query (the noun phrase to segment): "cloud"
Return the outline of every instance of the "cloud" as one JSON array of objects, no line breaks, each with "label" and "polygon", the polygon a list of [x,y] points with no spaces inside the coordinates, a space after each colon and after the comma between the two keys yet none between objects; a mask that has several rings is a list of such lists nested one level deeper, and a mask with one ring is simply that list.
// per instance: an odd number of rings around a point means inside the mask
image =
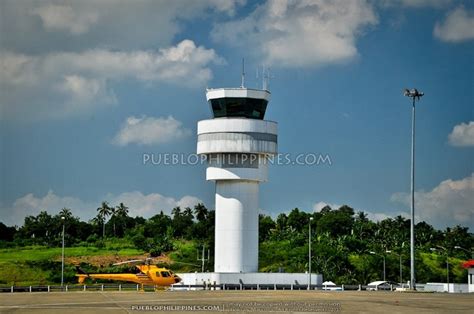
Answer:
[{"label": "cloud", "polygon": [[157,51],[144,51],[140,50],[130,52],[99,49],[88,50],[80,53],[70,52],[51,53],[41,56],[36,56],[6,52],[0,54],[0,89],[9,91],[0,95],[0,107],[3,117],[62,117],[90,111],[95,108],[118,103],[113,87],[114,83],[121,80],[130,79],[138,81],[148,85],[173,84],[190,88],[202,86],[213,77],[209,65],[224,62],[212,49],[207,49],[201,46],[196,46],[192,40],[183,40],[175,46],[161,49]]},{"label": "cloud", "polygon": [[469,146],[474,146],[474,121],[470,121],[469,123],[462,123],[455,126],[450,134],[449,133],[448,139],[449,143],[454,146],[466,147]]},{"label": "cloud", "polygon": [[92,0],[71,1],[57,0],[46,0],[42,1],[30,0],[2,0],[1,7],[2,46],[6,49],[26,53],[42,54],[60,50],[76,51],[94,48],[99,48],[115,50],[132,50],[147,47],[162,48],[170,45],[177,34],[181,32],[186,22],[198,18],[204,20],[214,14],[220,17],[232,16],[238,7],[242,6],[245,1],[239,0],[211,0],[189,1],[184,0],[166,1],[144,0],[129,1],[105,0],[100,1]]},{"label": "cloud", "polygon": [[8,225],[22,225],[26,216],[31,215],[37,215],[41,211],[47,211],[51,214],[57,214],[63,207],[70,208],[75,216],[79,216],[83,220],[87,221],[94,217],[97,213],[96,209],[103,200],[107,200],[112,207],[122,202],[129,207],[129,216],[140,216],[148,218],[162,211],[167,214],[171,214],[171,209],[177,206],[186,207],[192,207],[203,200],[193,196],[184,196],[180,199],[170,198],[157,193],[144,194],[138,191],[126,192],[117,195],[111,194],[107,194],[102,198],[93,202],[85,201],[75,197],[56,195],[51,189],[46,195],[38,197],[31,193],[25,195],[15,200],[11,206],[0,208],[0,221]]},{"label": "cloud", "polygon": [[[418,221],[423,220],[439,228],[456,225],[458,224],[472,228],[474,227],[474,172],[470,176],[457,181],[450,179],[443,181],[431,191],[427,192],[421,191],[415,193],[415,214]],[[401,203],[409,206],[410,202],[410,195],[407,193],[394,193],[391,198],[392,201]]]},{"label": "cloud", "polygon": [[132,143],[144,145],[149,145],[165,143],[186,137],[192,134],[190,130],[182,127],[182,123],[171,116],[166,118],[160,117],[156,118],[152,117],[143,116],[139,118],[132,116],[126,119],[121,128],[113,140],[113,143],[120,146],[125,146]]},{"label": "cloud", "polygon": [[436,22],[433,33],[435,37],[445,42],[457,43],[474,39],[474,12],[468,11],[462,5],[447,13],[445,20],[442,22]]},{"label": "cloud", "polygon": [[452,0],[386,0],[382,2],[386,6],[399,6],[417,8],[431,7],[436,8],[440,8],[445,7],[451,3],[452,3]]},{"label": "cloud", "polygon": [[203,201],[196,197],[192,196],[185,196],[176,202],[176,205],[181,207],[182,208],[190,207],[191,209],[195,205],[199,203],[203,203]]},{"label": "cloud", "polygon": [[248,47],[255,47],[258,52],[256,57],[270,64],[289,67],[315,66],[338,63],[348,61],[357,55],[356,41],[366,26],[377,24],[377,19],[371,5],[366,0],[348,1],[342,0],[332,1],[314,0],[312,1],[268,1],[264,4],[259,6],[247,16],[241,19],[216,24],[213,29],[211,35],[214,41],[240,47],[248,53]]},{"label": "cloud", "polygon": [[196,197],[192,196],[184,196],[180,199],[176,199],[171,197],[167,197],[157,193],[144,194],[138,191],[134,191],[132,192],[126,192],[118,195],[108,194],[105,199],[110,200],[110,204],[118,204],[121,202],[129,207],[129,215],[134,216],[141,216],[148,218],[162,211],[166,214],[170,214],[173,208],[179,206],[183,208],[188,207],[192,207],[198,203],[203,203],[203,201]]},{"label": "cloud", "polygon": [[409,218],[409,214],[405,212],[388,213],[376,212],[364,211],[364,212],[369,220],[376,222],[391,218],[392,219],[395,217],[400,215],[401,216],[405,218]]},{"label": "cloud", "polygon": [[82,34],[88,31],[91,25],[95,24],[98,19],[98,12],[94,11],[87,11],[79,12],[73,9],[73,7],[69,5],[61,5],[47,4],[47,5],[35,8],[31,11],[33,15],[38,15],[41,19],[46,30],[64,30],[69,32],[74,35]]},{"label": "cloud", "polygon": [[[362,210],[358,210],[354,209],[355,214],[356,213],[362,211],[366,214],[368,219],[375,222],[383,220],[389,218],[393,218],[396,216],[400,215],[404,217],[408,218],[408,214],[403,212],[391,213],[374,212]],[[319,202],[314,204],[313,207],[313,212],[320,212],[322,208],[326,207],[324,206],[329,206],[333,209],[338,209],[342,206],[341,205],[323,202],[321,201]]]},{"label": "cloud", "polygon": [[340,205],[335,204],[331,204],[321,201],[319,202],[314,204],[313,207],[313,212],[320,212],[322,208],[326,207],[327,206],[331,207],[331,209],[337,209],[342,206]]},{"label": "cloud", "polygon": [[15,200],[11,206],[1,208],[1,216],[0,221],[8,225],[22,225],[26,216],[32,215],[36,215],[41,211],[47,211],[51,214],[58,213],[63,207],[74,209],[73,214],[83,218],[87,216],[87,219],[93,218],[90,216],[98,205],[94,207],[93,203],[88,203],[78,198],[67,196],[62,197],[57,195],[51,190],[49,190],[46,195],[38,197],[31,193],[25,195]]},{"label": "cloud", "polygon": [[228,14],[229,16],[233,16],[235,14],[237,7],[242,6],[246,3],[246,0],[209,0],[209,5],[217,11],[220,12],[224,12]]}]

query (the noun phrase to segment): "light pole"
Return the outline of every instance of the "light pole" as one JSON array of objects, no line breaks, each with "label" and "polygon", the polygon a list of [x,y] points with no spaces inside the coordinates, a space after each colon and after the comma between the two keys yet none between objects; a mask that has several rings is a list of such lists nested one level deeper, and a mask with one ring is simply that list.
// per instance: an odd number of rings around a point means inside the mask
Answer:
[{"label": "light pole", "polygon": [[474,252],[472,251],[470,251],[460,246],[454,246],[455,249],[458,249],[466,251],[466,252],[471,254],[472,259],[474,259]]},{"label": "light pole", "polygon": [[308,261],[308,290],[311,290],[311,253],[311,222],[313,221],[313,217],[310,217],[309,220],[309,240]]},{"label": "light pole", "polygon": [[415,178],[415,102],[417,98],[418,102],[424,94],[423,92],[419,92],[416,88],[410,89],[412,90],[405,89],[404,94],[406,96],[412,98],[412,126],[411,149],[411,213],[410,236],[410,290],[416,290],[415,281],[415,253],[414,224],[415,198],[414,194]]},{"label": "light pole", "polygon": [[386,281],[386,268],[385,255],[381,254],[377,254],[376,252],[372,251],[368,252],[373,255],[378,255],[383,257],[383,281]]},{"label": "light pole", "polygon": [[[449,292],[449,259],[448,252],[446,248],[441,246],[439,246],[437,247],[443,249],[446,253],[446,269],[447,287],[447,292]],[[438,249],[434,248],[430,248],[431,251],[435,251]]]},{"label": "light pole", "polygon": [[390,250],[386,250],[386,253],[392,253],[398,256],[399,258],[399,263],[400,279],[400,286],[401,284],[403,288],[402,269],[402,256],[401,254],[395,253]]},{"label": "light pole", "polygon": [[61,277],[61,287],[63,286],[64,282],[64,266],[65,240],[65,217],[61,215],[61,219],[63,223],[62,234],[62,260]]}]

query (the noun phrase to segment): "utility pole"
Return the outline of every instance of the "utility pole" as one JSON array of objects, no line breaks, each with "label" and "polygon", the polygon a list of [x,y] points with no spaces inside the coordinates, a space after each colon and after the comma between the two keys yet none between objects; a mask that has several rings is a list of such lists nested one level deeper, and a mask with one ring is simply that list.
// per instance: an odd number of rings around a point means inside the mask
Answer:
[{"label": "utility pole", "polygon": [[202,272],[204,272],[205,266],[205,262],[208,261],[209,261],[210,256],[210,252],[209,248],[208,251],[207,260],[205,257],[205,244],[204,246],[203,244],[202,249],[201,257],[199,257],[199,250],[197,253],[197,260],[202,262]]},{"label": "utility pole", "polygon": [[62,259],[61,278],[61,287],[63,287],[64,283],[64,266],[65,248],[65,217],[61,215],[61,219],[63,223],[62,230]]}]

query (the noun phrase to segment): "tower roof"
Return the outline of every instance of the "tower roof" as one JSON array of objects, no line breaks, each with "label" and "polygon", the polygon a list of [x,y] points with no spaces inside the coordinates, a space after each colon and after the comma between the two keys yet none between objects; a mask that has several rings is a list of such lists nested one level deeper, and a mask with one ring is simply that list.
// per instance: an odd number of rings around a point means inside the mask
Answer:
[{"label": "tower roof", "polygon": [[248,88],[212,88],[206,90],[206,97],[208,101],[212,99],[223,98],[246,98],[263,99],[270,102],[270,97],[271,93],[267,90],[254,89]]}]

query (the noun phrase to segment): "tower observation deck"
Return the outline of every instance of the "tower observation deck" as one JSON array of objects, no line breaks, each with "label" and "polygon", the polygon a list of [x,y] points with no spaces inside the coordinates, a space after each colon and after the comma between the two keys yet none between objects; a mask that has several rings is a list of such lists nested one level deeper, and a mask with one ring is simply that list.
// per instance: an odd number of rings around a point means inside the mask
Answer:
[{"label": "tower observation deck", "polygon": [[270,92],[266,90],[243,88],[229,88],[207,89],[206,97],[213,114],[213,119],[199,121],[197,131],[197,153],[206,155],[208,161],[205,178],[216,182],[215,209],[216,216],[215,227],[215,272],[226,273],[258,272],[258,213],[259,183],[268,181],[268,157],[277,153],[277,122],[263,120],[270,97]]}]

